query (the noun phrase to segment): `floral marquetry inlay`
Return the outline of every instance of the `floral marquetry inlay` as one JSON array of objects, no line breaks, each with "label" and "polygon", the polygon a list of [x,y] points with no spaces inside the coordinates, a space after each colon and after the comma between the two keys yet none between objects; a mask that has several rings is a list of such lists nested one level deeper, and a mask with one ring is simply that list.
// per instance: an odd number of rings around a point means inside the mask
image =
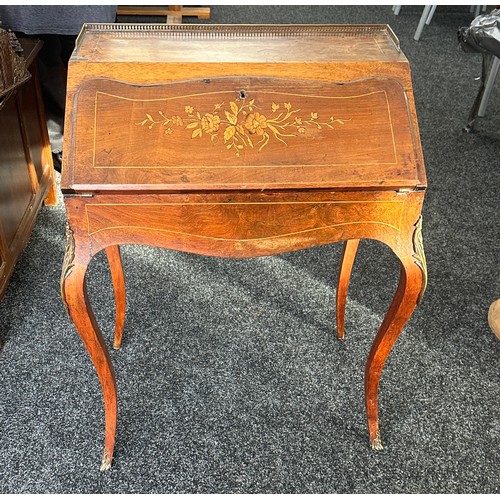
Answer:
[{"label": "floral marquetry inlay", "polygon": [[294,109],[290,102],[278,103],[273,102],[268,110],[260,110],[253,98],[247,102],[244,100],[239,103],[231,100],[228,104],[222,103],[217,103],[211,112],[202,113],[189,105],[184,106],[184,116],[176,115],[171,116],[163,111],[158,111],[156,115],[147,113],[145,119],[136,124],[140,126],[146,126],[150,129],[157,126],[164,127],[166,135],[172,135],[176,127],[181,127],[190,132],[193,139],[198,138],[209,137],[212,142],[223,140],[227,150],[233,150],[238,157],[244,148],[254,148],[260,151],[267,146],[271,140],[277,140],[286,146],[289,139],[305,133],[308,127],[334,129],[333,124],[343,124],[350,120],[345,118],[336,118],[332,116],[322,120],[317,112],[311,112],[306,115],[300,113],[301,109]]}]

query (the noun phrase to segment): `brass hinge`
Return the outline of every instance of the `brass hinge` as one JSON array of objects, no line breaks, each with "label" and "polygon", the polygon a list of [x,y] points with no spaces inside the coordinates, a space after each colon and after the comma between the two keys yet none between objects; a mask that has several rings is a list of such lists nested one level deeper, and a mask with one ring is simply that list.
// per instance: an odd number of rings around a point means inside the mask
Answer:
[{"label": "brass hinge", "polygon": [[80,197],[91,198],[94,196],[92,193],[63,193],[65,199],[66,198],[76,198]]},{"label": "brass hinge", "polygon": [[397,193],[400,194],[404,194],[412,192],[426,191],[426,187],[421,185],[416,185],[415,187],[411,188],[401,188],[397,190]]}]

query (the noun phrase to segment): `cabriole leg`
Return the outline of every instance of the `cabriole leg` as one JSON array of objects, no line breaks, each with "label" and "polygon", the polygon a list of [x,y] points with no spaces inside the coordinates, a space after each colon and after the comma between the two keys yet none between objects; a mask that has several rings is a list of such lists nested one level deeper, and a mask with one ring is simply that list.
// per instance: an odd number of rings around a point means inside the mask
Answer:
[{"label": "cabriole leg", "polygon": [[61,279],[61,292],[63,301],[70,316],[89,353],[98,375],[103,391],[105,414],[105,434],[104,451],[101,464],[101,470],[106,470],[110,468],[112,460],[115,440],[117,409],[117,396],[115,376],[109,353],[91,307],[87,293],[85,278],[86,272],[91,258],[90,251],[87,245],[79,245],[74,239],[72,231],[68,227],[67,234],[67,243]]},{"label": "cabriole leg", "polygon": [[125,319],[126,304],[125,281],[119,245],[114,245],[106,248],[105,250],[110,268],[113,285],[116,306],[115,313],[115,321],[114,342],[113,347],[118,350],[121,346],[123,332]]},{"label": "cabriole leg", "polygon": [[345,241],[342,255],[337,289],[336,302],[336,311],[337,333],[338,339],[344,339],[345,311],[347,293],[351,275],[353,265],[359,244],[359,239]]},{"label": "cabriole leg", "polygon": [[399,284],[392,302],[372,345],[366,365],[365,374],[365,398],[371,448],[381,451],[382,445],[378,420],[378,389],[381,373],[386,360],[395,342],[418,303],[421,299],[427,285],[427,276],[426,261],[423,246],[421,230],[421,216],[416,223],[413,235],[412,250],[406,256],[400,257],[401,263],[401,268]]}]

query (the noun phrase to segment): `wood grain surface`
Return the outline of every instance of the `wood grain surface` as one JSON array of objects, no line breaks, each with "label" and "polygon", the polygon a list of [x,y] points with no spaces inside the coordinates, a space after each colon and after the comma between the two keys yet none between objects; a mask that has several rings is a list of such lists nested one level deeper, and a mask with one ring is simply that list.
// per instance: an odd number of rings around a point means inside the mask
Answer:
[{"label": "wood grain surface", "polygon": [[424,183],[426,178],[419,178],[418,145],[403,87],[394,79],[371,78],[340,84],[327,84],[309,81],[251,77],[221,77],[149,86],[130,85],[103,79],[93,79],[82,84],[75,101],[74,145],[65,164],[66,172],[63,190],[78,191],[106,184],[106,189],[205,190],[235,189],[322,188],[413,188]]}]

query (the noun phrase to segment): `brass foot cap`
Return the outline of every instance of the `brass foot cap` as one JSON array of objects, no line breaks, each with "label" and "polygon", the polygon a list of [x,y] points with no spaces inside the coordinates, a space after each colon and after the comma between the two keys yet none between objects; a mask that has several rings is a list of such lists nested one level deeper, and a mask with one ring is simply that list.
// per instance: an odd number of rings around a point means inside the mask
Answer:
[{"label": "brass foot cap", "polygon": [[376,436],[372,441],[371,439],[371,448],[374,450],[378,451],[383,450],[383,447],[380,435],[378,432]]},{"label": "brass foot cap", "polygon": [[105,471],[110,469],[111,467],[112,459],[106,451],[105,451],[101,462],[100,471]]}]

